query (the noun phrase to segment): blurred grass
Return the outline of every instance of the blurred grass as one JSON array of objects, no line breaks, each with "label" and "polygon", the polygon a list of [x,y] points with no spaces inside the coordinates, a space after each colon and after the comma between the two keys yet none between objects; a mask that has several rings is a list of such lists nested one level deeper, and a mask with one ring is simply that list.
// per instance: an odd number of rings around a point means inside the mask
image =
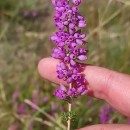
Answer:
[{"label": "blurred grass", "polygon": [[[23,115],[18,115],[17,111],[19,105],[26,99],[32,100],[32,98],[34,91],[37,91],[39,95],[39,106],[44,110],[50,114],[52,114],[53,109],[51,104],[59,101],[52,97],[52,86],[56,86],[55,85],[46,81],[42,80],[39,76],[37,72],[37,65],[39,60],[43,57],[50,56],[53,45],[49,40],[49,36],[52,34],[55,29],[53,26],[52,16],[53,14],[53,9],[50,1],[40,0],[41,1],[35,0],[25,0],[21,1],[13,0],[12,1],[8,0],[0,1],[0,130],[28,130],[31,121],[35,122],[34,123],[34,130],[44,129],[49,130],[59,130],[60,128],[54,124],[38,111],[34,113],[27,104],[26,106],[27,112]],[[88,34],[89,59],[88,63],[105,67],[116,70],[122,72],[130,74],[130,14],[127,12],[130,12],[130,4],[129,0],[84,0],[84,3],[80,7],[80,11],[86,18],[88,25],[87,29],[83,31]],[[94,103],[88,109],[86,106],[86,102],[90,99],[87,97],[87,99],[82,98],[77,101],[75,101],[78,107],[75,108],[76,113],[81,112],[78,119],[78,123],[74,123],[79,127],[83,127],[84,125],[91,124],[99,123],[99,119],[98,115],[100,107],[104,103],[101,101],[94,100]],[[122,123],[126,122],[126,118],[119,115],[121,114],[115,113],[111,122],[122,122]],[[59,109],[64,103],[60,102],[56,108],[54,114],[57,121],[61,122],[60,109]],[[24,14],[25,11],[34,12],[38,13],[37,17],[25,17]],[[18,90],[19,94],[16,102],[13,101],[13,96]],[[49,101],[46,103],[42,102],[42,97],[48,97]],[[94,109],[98,107],[98,110]]]}]

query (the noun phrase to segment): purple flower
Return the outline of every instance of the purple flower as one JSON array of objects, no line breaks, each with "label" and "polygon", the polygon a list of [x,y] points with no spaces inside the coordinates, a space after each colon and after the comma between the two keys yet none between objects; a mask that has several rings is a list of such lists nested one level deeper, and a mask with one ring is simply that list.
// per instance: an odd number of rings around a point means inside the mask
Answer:
[{"label": "purple flower", "polygon": [[33,130],[34,126],[34,123],[32,121],[29,126],[29,130]]},{"label": "purple flower", "polygon": [[18,108],[18,114],[20,115],[25,114],[25,104],[23,103],[19,105]]},{"label": "purple flower", "polygon": [[39,14],[35,11],[33,11],[32,14],[33,17],[37,17],[38,15]]},{"label": "purple flower", "polygon": [[86,104],[87,107],[91,106],[93,102],[93,100],[91,99],[89,99]]},{"label": "purple flower", "polygon": [[67,96],[65,87],[62,85],[56,90],[55,89],[54,96],[55,96],[59,98],[60,99],[66,99]]},{"label": "purple flower", "polygon": [[78,26],[78,27],[83,28],[86,26],[86,25],[85,21],[81,21],[83,20],[79,21]]},{"label": "purple flower", "polygon": [[26,10],[26,11],[23,12],[23,16],[26,17],[28,17],[30,14],[30,12]]},{"label": "purple flower", "polygon": [[38,12],[36,11],[25,10],[23,13],[23,16],[27,18],[36,18],[38,16]]},{"label": "purple flower", "polygon": [[84,55],[80,55],[79,54],[78,59],[82,61],[87,60],[87,57]]},{"label": "purple flower", "polygon": [[130,124],[130,119],[128,119],[128,124]]},{"label": "purple flower", "polygon": [[68,93],[68,97],[69,96],[72,98],[77,96],[77,92],[75,88],[74,87],[70,89],[69,88],[67,95]]},{"label": "purple flower", "polygon": [[83,84],[82,86],[78,87],[77,91],[79,95],[80,94],[82,95],[86,94],[87,90],[85,86]]},{"label": "purple flower", "polygon": [[43,100],[43,102],[48,102],[49,98],[48,100],[48,97],[44,97]]},{"label": "purple flower", "polygon": [[110,106],[104,106],[101,108],[100,115],[100,122],[104,124],[107,123],[108,123],[108,122],[112,117],[112,113],[113,115],[114,109]]},{"label": "purple flower", "polygon": [[74,4],[74,5],[78,6],[81,2],[81,0],[72,0]]},{"label": "purple flower", "polygon": [[86,26],[86,22],[83,16],[79,14],[78,10],[78,6],[81,2],[81,0],[72,0],[73,5],[72,6],[70,5],[68,0],[52,0],[52,2],[55,8],[54,20],[56,28],[58,29],[50,38],[50,40],[54,42],[54,43],[57,47],[53,49],[52,57],[58,59],[62,60],[61,61],[57,66],[56,71],[57,69],[57,78],[62,79],[68,83],[66,84],[71,84],[72,87],[70,88],[69,89],[62,85],[57,89],[54,93],[55,96],[61,99],[74,98],[78,96],[83,95],[87,93],[86,81],[83,75],[81,75],[81,66],[79,62],[87,60],[87,56],[86,55],[88,51],[80,47],[83,45],[87,43],[83,39],[86,38],[86,34],[82,34],[82,30],[80,30]]},{"label": "purple flower", "polygon": [[[40,104],[39,103],[39,92],[38,91],[34,91],[33,94],[32,98],[32,102],[36,105]],[[36,109],[32,107],[32,110],[35,111],[36,111]]]}]

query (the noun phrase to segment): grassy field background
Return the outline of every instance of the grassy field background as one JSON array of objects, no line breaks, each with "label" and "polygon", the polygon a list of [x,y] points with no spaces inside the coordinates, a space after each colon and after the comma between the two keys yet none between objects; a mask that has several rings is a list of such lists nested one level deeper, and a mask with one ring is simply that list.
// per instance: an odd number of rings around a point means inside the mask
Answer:
[{"label": "grassy field background", "polygon": [[[47,0],[0,0],[0,130],[63,130],[65,123],[62,119],[62,112],[66,107],[64,102],[60,101],[53,97],[53,90],[55,89],[56,85],[40,78],[37,71],[37,66],[38,62],[41,58],[49,56],[54,45],[49,41],[49,37],[55,30],[52,17],[53,15],[53,6],[51,5],[51,1]],[[111,69],[130,74],[130,4],[129,0],[83,0],[83,3],[80,7],[80,12],[86,17],[87,25],[87,29],[83,31],[88,34],[88,39],[85,39],[90,43],[88,44],[89,52],[89,59],[87,63],[109,68]],[[109,105],[101,101],[88,97],[83,97],[75,101],[74,105],[74,112],[78,113],[74,122],[73,123],[75,128],[79,128],[91,124],[101,123],[100,117],[101,111],[104,105]],[[117,111],[107,113],[113,116],[106,123],[128,123],[128,119],[125,117],[120,115]]]}]

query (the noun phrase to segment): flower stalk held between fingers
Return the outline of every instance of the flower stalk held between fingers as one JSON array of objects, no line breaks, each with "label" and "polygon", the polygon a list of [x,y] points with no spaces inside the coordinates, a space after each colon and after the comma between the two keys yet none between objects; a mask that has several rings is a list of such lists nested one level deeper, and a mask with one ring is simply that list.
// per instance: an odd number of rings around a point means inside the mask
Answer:
[{"label": "flower stalk held between fingers", "polygon": [[[52,57],[60,60],[59,64],[57,66],[57,77],[66,81],[69,87],[67,89],[64,85],[60,84],[59,89],[55,90],[54,95],[60,99],[68,101],[68,111],[71,112],[71,105],[72,99],[85,94],[87,93],[86,81],[84,77],[81,73],[82,69],[83,69],[81,64],[79,63],[82,61],[88,60],[86,55],[89,51],[80,47],[88,43],[84,41],[84,37],[85,39],[87,35],[82,33],[82,29],[86,27],[86,22],[84,18],[78,11],[78,7],[81,3],[81,0],[72,0],[72,5],[69,0],[52,0],[52,2],[55,8],[54,20],[57,31],[52,35],[50,39],[54,42],[57,47],[53,49]],[[68,125],[67,130],[70,130],[70,118],[68,118]]]}]

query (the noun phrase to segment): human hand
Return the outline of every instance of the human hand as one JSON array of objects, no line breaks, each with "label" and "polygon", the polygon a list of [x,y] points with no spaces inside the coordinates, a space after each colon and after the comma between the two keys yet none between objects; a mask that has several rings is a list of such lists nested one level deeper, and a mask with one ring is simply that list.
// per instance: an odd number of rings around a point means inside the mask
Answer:
[{"label": "human hand", "polygon": [[[126,74],[124,74],[107,69],[95,66],[87,65],[86,65],[83,73],[85,74],[85,78],[86,78],[88,82],[88,86],[89,90],[88,95],[93,96],[97,98],[102,99],[109,103],[110,104],[116,109],[124,115],[128,117],[130,117],[130,76]],[[46,79],[59,84],[60,83],[67,85],[65,82],[57,78],[56,69],[56,65],[57,65],[59,61],[52,58],[45,58],[40,61],[38,66],[38,70],[41,76]],[[82,130],[124,130],[130,130],[130,125],[120,124],[121,125],[108,124],[104,125],[100,124],[101,125],[95,125],[84,128],[79,129]]]}]

